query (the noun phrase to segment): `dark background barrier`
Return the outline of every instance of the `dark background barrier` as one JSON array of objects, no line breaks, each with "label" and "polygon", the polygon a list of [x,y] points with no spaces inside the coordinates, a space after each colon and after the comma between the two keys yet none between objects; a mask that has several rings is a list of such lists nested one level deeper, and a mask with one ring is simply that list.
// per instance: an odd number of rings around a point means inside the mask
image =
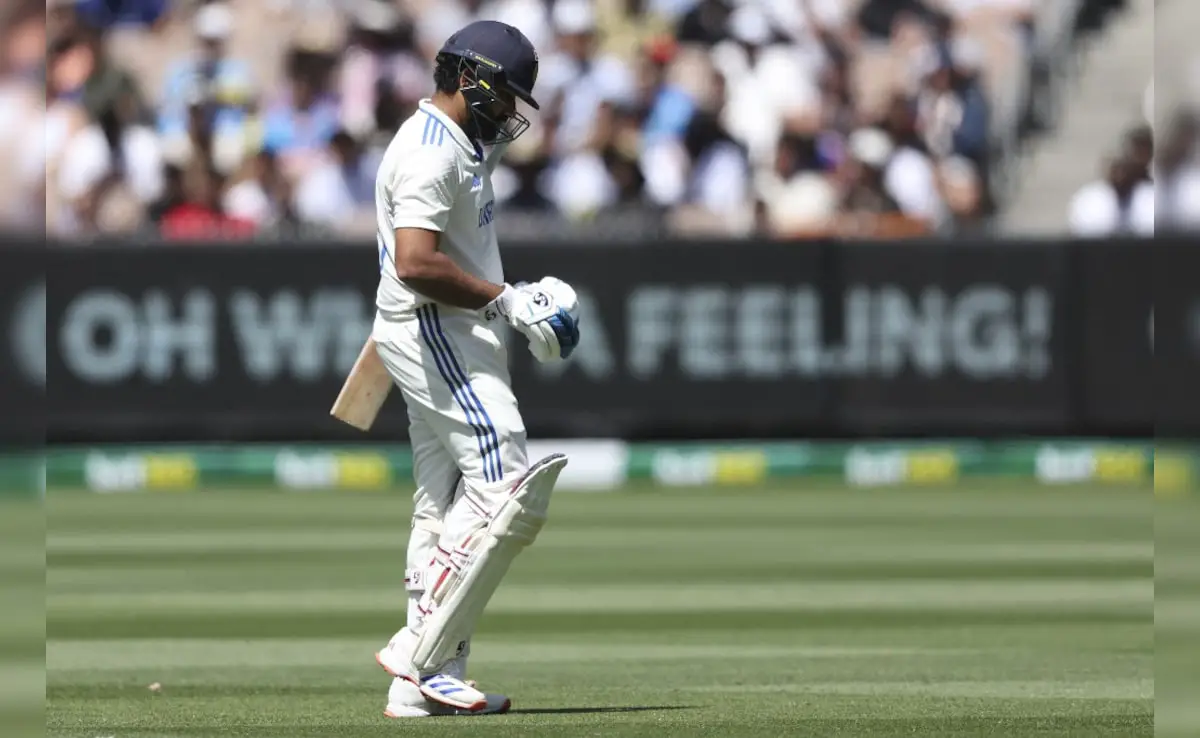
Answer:
[{"label": "dark background barrier", "polygon": [[1156,243],[1151,273],[1154,311],[1154,356],[1152,378],[1155,414],[1156,434],[1161,437],[1200,437],[1200,246],[1193,235],[1186,238]]},{"label": "dark background barrier", "polygon": [[18,246],[0,238],[0,447],[40,445],[46,436],[45,405],[46,340],[44,275],[46,250],[40,245],[29,244]]},{"label": "dark background barrier", "polygon": [[[1196,250],[1166,243],[712,243],[639,245],[529,244],[506,248],[506,264],[511,280],[557,275],[580,287],[584,341],[573,361],[553,369],[536,365],[517,342],[511,352],[517,393],[531,434],[546,436],[694,437],[1006,435],[1016,434],[1151,435],[1157,410],[1178,433],[1195,429],[1200,412],[1193,387],[1200,356],[1200,294]],[[357,243],[314,246],[177,246],[155,248],[102,245],[51,248],[45,256],[51,278],[45,317],[48,437],[50,441],[221,440],[338,440],[364,437],[328,418],[327,411],[370,328],[377,275],[374,251]],[[10,341],[4,377],[27,385],[3,420],[6,439],[31,427],[22,420],[41,400],[29,336],[38,334],[40,252],[8,250],[5,263],[30,266],[4,270],[4,318],[25,343]],[[390,401],[372,437],[402,438],[406,416],[398,396]],[[1151,359],[1150,312],[1157,292],[1158,367]]]}]

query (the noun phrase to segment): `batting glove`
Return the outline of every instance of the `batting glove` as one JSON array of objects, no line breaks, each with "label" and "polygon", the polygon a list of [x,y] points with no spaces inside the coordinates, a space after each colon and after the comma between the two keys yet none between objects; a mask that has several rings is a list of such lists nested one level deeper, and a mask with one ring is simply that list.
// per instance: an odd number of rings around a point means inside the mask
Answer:
[{"label": "batting glove", "polygon": [[540,362],[553,362],[568,358],[577,346],[579,341],[577,296],[574,290],[564,282],[551,276],[538,282],[515,287],[505,283],[503,293],[481,310],[485,320],[503,319],[512,327],[527,337],[531,354]]}]

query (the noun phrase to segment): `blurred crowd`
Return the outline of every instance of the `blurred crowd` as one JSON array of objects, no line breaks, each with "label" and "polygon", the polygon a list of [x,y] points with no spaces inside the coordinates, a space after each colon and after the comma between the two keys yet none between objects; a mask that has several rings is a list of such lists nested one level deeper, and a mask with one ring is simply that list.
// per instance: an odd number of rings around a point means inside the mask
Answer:
[{"label": "blurred crowd", "polygon": [[718,235],[900,234],[981,228],[995,203],[988,186],[994,106],[1022,64],[1039,0],[44,0],[13,0],[4,24],[0,98],[4,170],[4,220],[75,239],[108,233],[148,233],[172,239],[248,238],[270,234],[371,234],[375,169],[383,149],[398,126],[432,90],[432,60],[444,39],[477,17],[504,20],[522,29],[540,51],[542,69],[535,92],[543,107],[531,130],[515,143],[495,179],[505,218],[536,217],[542,222],[655,221],[679,233]]},{"label": "blurred crowd", "polygon": [[1184,107],[1174,110],[1157,126],[1152,84],[1147,90],[1144,115],[1147,122],[1131,128],[1124,135],[1113,153],[1104,160],[1098,178],[1079,189],[1069,205],[1069,227],[1074,236],[1097,237],[1131,234],[1146,236],[1173,231],[1200,231],[1200,116],[1196,110]]}]

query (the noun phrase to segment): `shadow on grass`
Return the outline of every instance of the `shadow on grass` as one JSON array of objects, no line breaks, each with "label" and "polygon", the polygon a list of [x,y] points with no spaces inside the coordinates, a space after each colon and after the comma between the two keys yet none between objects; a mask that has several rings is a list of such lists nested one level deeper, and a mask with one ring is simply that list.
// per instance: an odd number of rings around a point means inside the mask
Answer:
[{"label": "shadow on grass", "polygon": [[667,706],[626,706],[592,707],[541,708],[521,709],[511,709],[508,714],[543,715],[568,714],[608,714],[695,709],[695,706],[685,705],[669,705]]}]

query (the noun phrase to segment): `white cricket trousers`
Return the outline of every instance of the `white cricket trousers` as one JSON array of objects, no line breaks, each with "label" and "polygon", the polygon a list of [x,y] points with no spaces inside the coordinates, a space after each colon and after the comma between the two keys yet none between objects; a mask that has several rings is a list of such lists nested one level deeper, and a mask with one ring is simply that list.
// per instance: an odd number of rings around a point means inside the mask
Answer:
[{"label": "white cricket trousers", "polygon": [[511,385],[504,329],[483,323],[473,312],[427,304],[408,314],[376,318],[373,334],[382,361],[402,393],[408,410],[416,489],[405,580],[409,594],[408,627],[417,628],[423,615],[419,605],[436,547],[450,551],[486,519],[486,507],[524,475],[528,467],[525,429]]}]

